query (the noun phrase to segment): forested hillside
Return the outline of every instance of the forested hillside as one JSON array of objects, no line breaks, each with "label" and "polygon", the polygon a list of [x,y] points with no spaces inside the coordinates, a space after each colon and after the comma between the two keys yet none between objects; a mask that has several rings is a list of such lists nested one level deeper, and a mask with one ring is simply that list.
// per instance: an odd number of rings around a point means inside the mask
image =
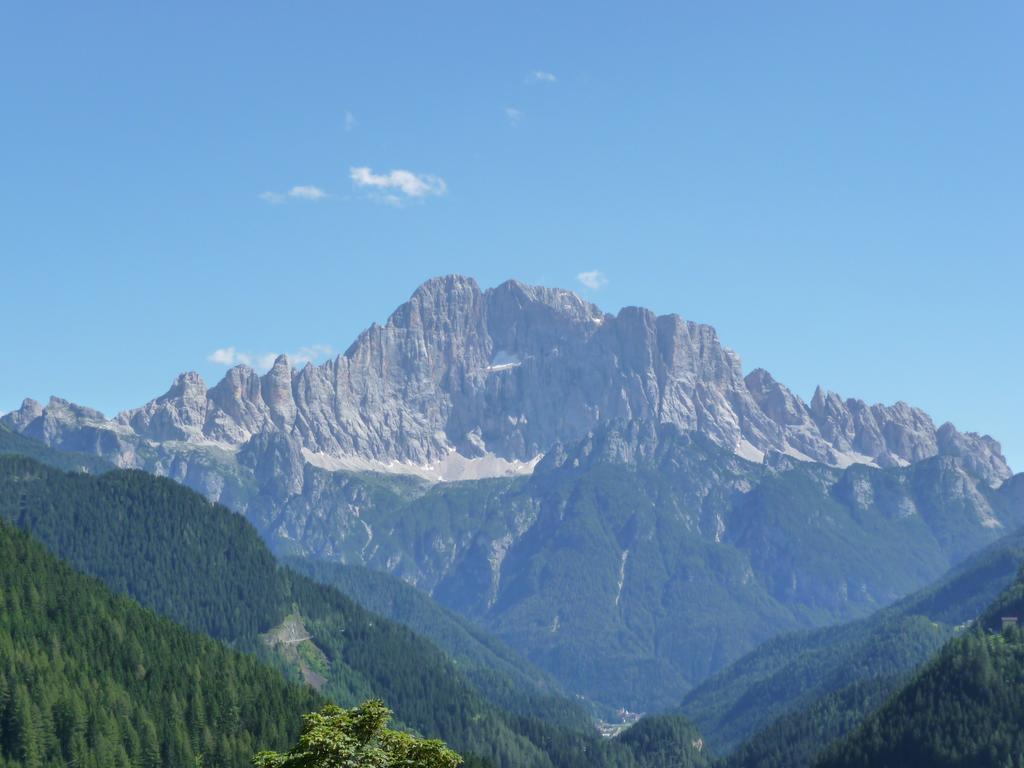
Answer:
[{"label": "forested hillside", "polygon": [[208,766],[247,766],[255,748],[267,745],[285,746],[297,736],[300,714],[322,704],[323,699],[308,687],[286,682],[280,673],[209,638],[188,631],[121,596],[115,596],[99,582],[74,571],[21,532],[0,521],[0,764],[14,768],[72,765],[81,768],[192,766],[200,755]]},{"label": "forested hillside", "polygon": [[[340,593],[280,567],[246,520],[172,481],[137,471],[114,471],[98,477],[63,473],[20,457],[0,457],[0,515],[31,532],[67,562],[183,625],[254,652],[299,679],[313,682],[326,697],[349,706],[377,694],[394,707],[399,721],[470,752],[478,752],[500,765],[550,765],[540,749],[513,732],[501,713],[481,699],[441,652],[405,628],[374,616]],[[309,640],[263,638],[295,615],[300,620],[290,625],[311,636]]]},{"label": "forested hillside", "polygon": [[971,631],[949,643],[938,657],[847,739],[833,746],[816,765],[822,768],[1002,768],[1024,765],[1024,635],[1017,627],[991,634],[979,624]]},{"label": "forested hillside", "polygon": [[489,700],[516,714],[533,716],[583,731],[592,729],[592,719],[584,706],[570,706],[560,685],[545,673],[518,655],[499,640],[488,635],[466,619],[443,607],[423,592],[389,574],[362,567],[298,557],[288,557],[283,560],[290,567],[324,584],[334,586],[367,609],[407,626],[419,635],[430,640],[449,655]]},{"label": "forested hillside", "polygon": [[953,633],[956,626],[976,618],[1013,580],[1024,559],[1024,531],[1007,536],[964,562],[939,581],[868,618],[835,627],[782,637],[764,644],[688,695],[681,708],[698,724],[712,748],[723,753],[756,733],[757,737],[743,747],[731,764],[738,766],[781,766],[789,764],[774,755],[810,755],[851,728],[898,687],[901,681],[934,654]]},{"label": "forested hillside", "polygon": [[[352,704],[377,695],[393,707],[400,722],[499,766],[572,766],[581,754],[596,765],[611,768],[644,766],[646,744],[633,748],[617,740],[602,742],[594,735],[546,723],[536,717],[508,714],[484,699],[469,678],[439,650],[404,627],[366,611],[346,596],[278,565],[246,521],[178,484],[137,471],[113,471],[98,477],[63,473],[19,456],[0,458],[0,515],[37,535],[50,550],[119,591],[190,627],[256,653],[341,704]],[[706,759],[704,751],[692,750],[698,763]]]}]

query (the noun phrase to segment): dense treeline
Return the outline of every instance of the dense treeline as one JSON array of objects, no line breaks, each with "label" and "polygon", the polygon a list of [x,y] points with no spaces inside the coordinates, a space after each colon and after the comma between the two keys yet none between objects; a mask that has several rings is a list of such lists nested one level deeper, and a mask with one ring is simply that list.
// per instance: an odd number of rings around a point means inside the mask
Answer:
[{"label": "dense treeline", "polygon": [[932,663],[848,738],[829,749],[818,768],[912,768],[919,766],[933,768],[1013,768],[1024,765],[1024,633],[1015,627],[998,634],[990,634],[980,626],[949,643]]},{"label": "dense treeline", "polygon": [[23,768],[73,765],[80,768],[191,766],[200,755],[208,766],[245,766],[258,746],[286,746],[297,736],[300,714],[321,705],[323,700],[307,687],[291,684],[253,657],[234,652],[213,640],[190,632],[124,598],[112,595],[104,586],[61,563],[25,534],[0,522],[0,765]]},{"label": "dense treeline", "polygon": [[[278,565],[250,525],[237,515],[172,482],[135,471],[113,471],[97,477],[59,472],[22,457],[0,457],[0,515],[35,534],[51,551],[120,592],[189,627],[253,652],[299,679],[315,680],[323,696],[348,707],[373,696],[383,698],[395,711],[399,722],[431,737],[440,737],[468,756],[470,765],[485,761],[498,768],[573,766],[579,754],[600,756],[599,766],[626,768],[645,765],[643,752],[622,744],[506,712],[485,700],[464,673],[439,649],[407,628],[370,613],[335,589],[317,583]],[[289,617],[298,617],[311,638],[295,645],[272,647],[264,638]]]},{"label": "dense treeline", "polygon": [[218,509],[206,499],[168,479],[157,478],[140,471],[113,471],[97,477],[81,474],[66,474],[18,456],[0,457],[0,516],[31,532],[52,551],[78,569],[99,577],[111,590],[132,595],[138,602],[196,631],[227,640],[255,635],[278,623],[288,603],[287,585],[279,576],[276,561],[242,517]]},{"label": "dense treeline", "polygon": [[641,758],[645,768],[697,768],[711,764],[711,758],[697,729],[691,722],[679,716],[667,715],[656,715],[643,718],[619,736],[617,740]]}]

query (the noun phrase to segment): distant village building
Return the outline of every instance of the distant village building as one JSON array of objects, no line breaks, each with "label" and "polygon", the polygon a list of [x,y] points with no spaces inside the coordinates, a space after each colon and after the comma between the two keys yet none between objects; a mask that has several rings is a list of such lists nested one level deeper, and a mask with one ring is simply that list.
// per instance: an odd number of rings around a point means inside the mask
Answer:
[{"label": "distant village building", "polygon": [[1003,631],[1009,627],[1016,627],[1018,624],[1018,616],[1005,616],[1001,618],[1002,626]]}]

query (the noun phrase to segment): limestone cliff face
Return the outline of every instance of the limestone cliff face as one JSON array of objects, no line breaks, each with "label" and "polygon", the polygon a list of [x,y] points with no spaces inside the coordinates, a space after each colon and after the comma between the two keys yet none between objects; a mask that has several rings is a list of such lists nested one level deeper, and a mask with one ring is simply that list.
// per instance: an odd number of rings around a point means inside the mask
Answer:
[{"label": "limestone cliff face", "polygon": [[292,370],[283,355],[263,377],[244,365],[234,368],[209,390],[197,373],[182,373],[165,395],[107,421],[99,413],[55,399],[45,408],[31,401],[3,419],[10,426],[54,445],[99,453],[127,466],[139,465],[135,443],[217,445],[234,451],[265,432],[283,436],[306,456],[322,463],[417,470],[430,466],[451,468],[479,459],[482,474],[494,474],[524,467],[555,444],[573,442],[610,420],[651,420],[702,433],[741,456],[758,461],[769,450],[842,468],[854,462],[894,467],[937,455],[956,456],[969,471],[995,485],[1011,475],[996,441],[946,425],[937,428],[929,415],[904,403],[874,406],[818,389],[809,405],[761,369],[744,376],[738,355],[722,345],[713,327],[632,307],[610,316],[569,291],[523,285],[513,280],[483,292],[471,278],[450,276],[428,281],[382,325],[372,324],[342,356],[319,366]]}]

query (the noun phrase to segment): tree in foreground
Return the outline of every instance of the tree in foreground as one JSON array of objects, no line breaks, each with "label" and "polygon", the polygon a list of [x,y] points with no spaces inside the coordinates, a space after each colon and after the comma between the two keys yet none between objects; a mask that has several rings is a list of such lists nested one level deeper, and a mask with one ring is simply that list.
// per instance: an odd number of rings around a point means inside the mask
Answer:
[{"label": "tree in foreground", "polygon": [[298,743],[286,754],[263,751],[254,756],[253,763],[258,768],[405,768],[456,768],[462,764],[462,758],[439,740],[426,740],[386,728],[393,713],[379,700],[371,700],[351,709],[344,709],[335,705],[328,705],[318,712],[306,714]]}]

